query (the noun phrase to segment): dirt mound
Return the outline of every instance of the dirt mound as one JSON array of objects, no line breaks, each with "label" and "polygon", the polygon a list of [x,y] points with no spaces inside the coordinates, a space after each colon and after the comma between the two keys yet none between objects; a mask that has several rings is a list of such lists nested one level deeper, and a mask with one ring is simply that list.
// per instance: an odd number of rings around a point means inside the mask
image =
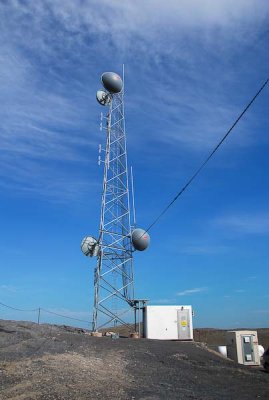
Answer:
[{"label": "dirt mound", "polygon": [[232,362],[217,356],[214,352],[208,351],[206,347],[196,343],[168,342],[149,340],[113,339],[106,337],[100,338],[90,337],[86,331],[64,326],[42,325],[26,322],[0,321],[0,400],[82,400],[86,399],[119,400],[149,400],[172,399],[222,400],[229,399],[252,400],[256,398],[269,398],[269,374],[264,373],[261,368],[249,368],[236,365]]}]

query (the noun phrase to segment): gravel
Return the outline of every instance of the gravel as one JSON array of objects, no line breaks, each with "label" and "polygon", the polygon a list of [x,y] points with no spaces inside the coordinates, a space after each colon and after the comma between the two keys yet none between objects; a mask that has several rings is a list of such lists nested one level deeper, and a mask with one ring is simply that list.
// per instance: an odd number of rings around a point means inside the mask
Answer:
[{"label": "gravel", "polygon": [[89,336],[87,331],[70,327],[44,324],[38,325],[34,323],[0,320],[0,399],[27,400],[87,400],[91,399],[142,400],[178,399],[217,400],[242,400],[269,399],[269,374],[264,372],[262,367],[245,367],[223,358],[207,348],[203,343],[128,339],[112,339],[108,337],[97,338]]}]

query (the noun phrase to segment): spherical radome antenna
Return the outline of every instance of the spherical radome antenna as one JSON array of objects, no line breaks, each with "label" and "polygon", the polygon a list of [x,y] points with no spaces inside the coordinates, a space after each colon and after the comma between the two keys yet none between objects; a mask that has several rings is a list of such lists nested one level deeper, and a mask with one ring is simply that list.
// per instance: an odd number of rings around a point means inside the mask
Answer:
[{"label": "spherical radome antenna", "polygon": [[107,91],[111,93],[116,93],[114,94],[121,92],[121,91],[123,87],[123,82],[120,76],[117,74],[113,72],[104,72],[101,77],[101,81],[104,87]]},{"label": "spherical radome antenna", "polygon": [[139,228],[137,228],[132,231],[131,238],[132,243],[135,249],[139,251],[144,251],[149,246],[150,242],[150,237],[148,233],[143,229]]},{"label": "spherical radome antenna", "polygon": [[84,255],[89,256],[87,257],[97,256],[99,251],[99,248],[97,240],[93,237],[91,236],[87,236],[85,237],[84,237],[81,243],[81,249]]},{"label": "spherical radome antenna", "polygon": [[106,106],[110,104],[111,102],[111,98],[110,94],[102,90],[98,90],[96,94],[96,98],[99,104]]}]

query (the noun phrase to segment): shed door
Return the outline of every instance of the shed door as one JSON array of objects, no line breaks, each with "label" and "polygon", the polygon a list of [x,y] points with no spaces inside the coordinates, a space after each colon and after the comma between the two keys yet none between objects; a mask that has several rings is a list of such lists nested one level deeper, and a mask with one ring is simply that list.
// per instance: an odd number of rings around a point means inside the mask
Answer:
[{"label": "shed door", "polygon": [[189,311],[190,310],[179,310],[177,311],[178,331],[178,339],[183,340],[188,340],[191,338],[190,331]]}]

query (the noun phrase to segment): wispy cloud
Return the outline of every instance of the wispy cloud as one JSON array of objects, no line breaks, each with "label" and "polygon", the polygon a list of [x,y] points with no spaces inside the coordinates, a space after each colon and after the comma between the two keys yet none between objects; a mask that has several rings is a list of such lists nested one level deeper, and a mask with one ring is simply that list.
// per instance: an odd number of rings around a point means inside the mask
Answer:
[{"label": "wispy cloud", "polygon": [[189,245],[191,246],[186,246],[179,249],[179,252],[184,254],[195,255],[201,255],[218,254],[226,253],[229,248],[228,246],[218,245]]},{"label": "wispy cloud", "polygon": [[248,280],[252,281],[257,279],[259,277],[255,276],[249,276],[244,279],[246,280]]},{"label": "wispy cloud", "polygon": [[149,302],[152,304],[171,304],[176,300],[169,298],[162,298],[160,299],[154,299]]},{"label": "wispy cloud", "polygon": [[269,314],[269,309],[260,309],[262,310],[257,310],[253,311],[254,313],[265,314]]},{"label": "wispy cloud", "polygon": [[[92,148],[97,148],[96,136],[98,131],[94,126],[94,120],[89,118],[88,100],[87,89],[79,84],[74,77],[70,77],[66,70],[63,74],[58,71],[62,68],[51,60],[51,52],[53,48],[53,40],[46,41],[50,37],[48,21],[43,21],[42,28],[39,23],[49,10],[43,7],[36,7],[31,3],[28,12],[20,2],[12,2],[11,6],[0,4],[1,20],[6,22],[1,26],[1,45],[0,98],[2,106],[0,112],[1,124],[0,137],[1,143],[0,174],[1,188],[28,193],[37,193],[52,199],[70,199],[71,191],[74,200],[91,181],[83,172],[89,161],[89,154]],[[24,23],[27,12],[33,24],[30,30]],[[46,68],[40,57],[50,59]],[[76,170],[80,167],[79,179]],[[32,36],[28,41],[24,35]],[[22,22],[16,24],[14,20]]]},{"label": "wispy cloud", "polygon": [[180,292],[178,292],[177,291],[176,296],[183,296],[199,293],[207,291],[209,289],[206,287],[201,287],[199,288],[187,289]]},{"label": "wispy cloud", "polygon": [[[13,57],[10,53],[1,59],[0,88],[0,97],[2,106],[0,112],[1,123],[2,127],[0,131],[1,147],[0,172],[0,184],[3,189],[19,190],[27,193],[38,193],[49,198],[70,198],[71,191],[73,198],[77,197],[88,184],[94,181],[82,173],[89,162],[87,155],[93,147],[97,147],[98,142],[93,140],[93,135],[89,135],[89,130],[79,128],[86,124],[87,112],[84,105],[71,100],[72,90],[68,94],[68,87],[63,93],[58,93],[57,84],[52,80],[53,88],[43,88],[41,83],[33,83],[37,78],[37,72],[32,66],[28,68],[28,61],[21,57],[11,69],[9,64]],[[79,178],[77,171],[79,165],[80,169]]]},{"label": "wispy cloud", "polygon": [[5,294],[5,292],[10,293],[17,293],[18,290],[17,287],[16,287],[12,285],[7,285],[3,284],[1,285],[0,286],[0,291],[3,291]]},{"label": "wispy cloud", "polygon": [[239,233],[244,234],[269,234],[269,215],[268,211],[263,213],[256,214],[247,214],[229,215],[218,218],[214,220],[214,224],[222,228],[227,229],[231,232]]},{"label": "wispy cloud", "polygon": [[[38,181],[48,195],[58,197],[60,193],[52,188],[45,189],[53,177],[56,186],[61,186],[61,179],[76,181],[77,177],[72,171],[73,163],[77,163],[81,170],[80,178],[86,185],[85,163],[96,156],[94,152],[98,144],[97,111],[94,94],[98,86],[97,80],[105,65],[110,69],[126,60],[127,88],[132,95],[127,102],[130,113],[130,122],[137,121],[137,104],[139,104],[141,122],[141,135],[135,135],[132,139],[138,147],[152,140],[159,144],[165,142],[174,146],[187,146],[189,151],[202,151],[215,143],[237,114],[245,100],[245,90],[239,91],[232,102],[230,91],[237,79],[237,71],[228,67],[226,55],[257,39],[260,33],[257,27],[263,23],[269,14],[269,5],[250,0],[240,0],[235,3],[231,0],[211,1],[183,1],[169,0],[165,3],[160,0],[139,1],[91,0],[80,2],[79,8],[73,0],[50,0],[26,2],[14,1],[0,3],[1,29],[0,113],[1,125],[0,135],[2,159],[0,169],[2,175],[13,176],[13,186],[20,190],[38,191],[35,177],[29,180],[28,172],[35,161],[39,169]],[[54,173],[46,174],[42,166],[52,162],[63,164],[51,167]],[[218,64],[215,55],[215,48],[221,48],[222,63]],[[245,129],[245,136],[239,143],[248,144],[251,130]],[[248,126],[253,122],[249,116]],[[138,75],[140,85],[136,85]],[[248,29],[253,25],[255,30]]]}]

